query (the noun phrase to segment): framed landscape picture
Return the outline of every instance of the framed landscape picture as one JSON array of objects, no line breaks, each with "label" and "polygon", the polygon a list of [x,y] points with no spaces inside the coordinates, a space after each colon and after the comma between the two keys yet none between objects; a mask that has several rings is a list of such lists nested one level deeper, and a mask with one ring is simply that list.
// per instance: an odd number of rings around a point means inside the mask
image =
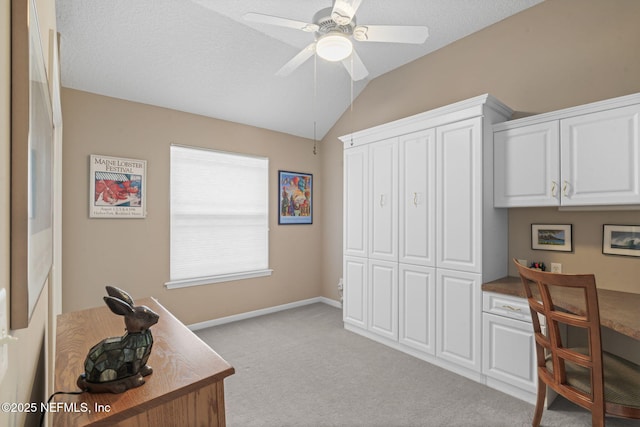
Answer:
[{"label": "framed landscape picture", "polygon": [[312,224],[313,212],[313,178],[312,174],[284,171],[278,171],[279,199],[278,207],[279,205],[278,224]]},{"label": "framed landscape picture", "polygon": [[572,251],[572,224],[531,224],[531,245],[532,249],[537,250],[557,251],[568,252]]},{"label": "framed landscape picture", "polygon": [[640,225],[613,225],[605,224],[603,227],[603,253],[606,254],[628,256],[640,257]]}]

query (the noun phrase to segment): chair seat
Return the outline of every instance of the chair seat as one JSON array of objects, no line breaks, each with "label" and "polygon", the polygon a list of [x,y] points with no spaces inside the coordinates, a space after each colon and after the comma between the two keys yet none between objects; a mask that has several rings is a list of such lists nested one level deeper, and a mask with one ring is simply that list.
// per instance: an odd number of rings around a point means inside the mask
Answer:
[{"label": "chair seat", "polygon": [[[606,402],[634,408],[640,410],[640,366],[627,360],[607,352],[603,351],[604,385],[604,397]],[[588,370],[577,366],[571,363],[566,363],[565,367],[567,375],[567,382],[572,386],[585,393],[590,394],[590,379]],[[588,354],[587,348],[574,348],[573,350],[583,354]],[[547,360],[546,364],[548,370],[552,372],[552,360]]]}]

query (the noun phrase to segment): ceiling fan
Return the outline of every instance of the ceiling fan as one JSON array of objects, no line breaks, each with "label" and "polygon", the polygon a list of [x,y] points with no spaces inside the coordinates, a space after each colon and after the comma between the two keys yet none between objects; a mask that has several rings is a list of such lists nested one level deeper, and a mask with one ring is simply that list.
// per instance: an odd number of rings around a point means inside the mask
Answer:
[{"label": "ceiling fan", "polygon": [[333,7],[322,9],[315,14],[311,23],[274,16],[256,13],[246,13],[243,17],[248,21],[296,29],[315,34],[315,40],[307,46],[277,71],[276,75],[285,76],[290,74],[316,53],[322,58],[331,61],[341,61],[353,80],[357,81],[367,77],[368,71],[353,47],[351,39],[361,42],[381,42],[422,44],[428,36],[428,28],[424,26],[362,25],[357,25],[355,13],[363,0],[335,0]]}]

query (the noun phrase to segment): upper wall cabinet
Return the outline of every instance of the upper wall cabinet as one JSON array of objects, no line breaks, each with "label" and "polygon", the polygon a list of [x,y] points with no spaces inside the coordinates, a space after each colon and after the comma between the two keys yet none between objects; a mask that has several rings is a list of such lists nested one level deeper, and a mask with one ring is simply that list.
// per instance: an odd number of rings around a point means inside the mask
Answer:
[{"label": "upper wall cabinet", "polygon": [[494,126],[494,207],[629,205],[640,204],[640,93],[623,97],[498,124]]},{"label": "upper wall cabinet", "polygon": [[528,206],[553,206],[558,204],[559,200],[558,182],[560,169],[559,160],[560,147],[559,142],[559,123],[557,120],[532,125],[512,128],[494,133],[494,155],[495,159],[494,180],[494,206],[499,207]]}]

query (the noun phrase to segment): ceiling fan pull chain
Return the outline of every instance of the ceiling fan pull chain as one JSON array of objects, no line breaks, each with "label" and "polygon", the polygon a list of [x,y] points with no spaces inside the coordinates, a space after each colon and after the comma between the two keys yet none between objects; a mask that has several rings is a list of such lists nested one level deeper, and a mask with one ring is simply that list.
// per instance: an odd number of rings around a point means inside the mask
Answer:
[{"label": "ceiling fan pull chain", "polygon": [[314,70],[313,93],[313,106],[314,126],[313,133],[314,137],[313,154],[316,155],[317,153],[317,136],[316,132],[317,124],[317,55],[314,55]]},{"label": "ceiling fan pull chain", "polygon": [[[352,127],[351,134],[351,144],[353,147],[353,132],[355,131],[354,126],[353,106],[354,98],[354,80],[351,78],[349,79],[350,83],[350,113],[351,129]],[[353,75],[353,70],[354,58],[353,53],[350,58],[351,73],[349,74]]]}]

